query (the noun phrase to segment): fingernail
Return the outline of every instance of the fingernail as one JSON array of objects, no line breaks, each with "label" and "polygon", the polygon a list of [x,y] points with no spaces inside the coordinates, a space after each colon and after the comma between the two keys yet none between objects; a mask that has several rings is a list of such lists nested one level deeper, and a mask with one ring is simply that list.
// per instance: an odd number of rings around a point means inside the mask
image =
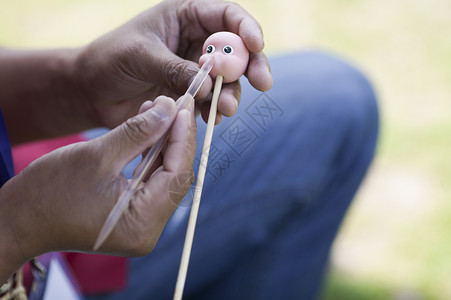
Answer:
[{"label": "fingernail", "polygon": [[216,116],[215,121],[215,125],[217,125],[222,121],[223,117],[223,116],[219,114],[217,115]]},{"label": "fingernail", "polygon": [[151,110],[152,110],[152,112],[159,116],[162,119],[169,117],[172,113],[172,106],[168,103],[164,101],[161,101],[157,102]]},{"label": "fingernail", "polygon": [[268,89],[268,90],[272,88],[273,84],[273,80],[272,75],[270,70],[268,68],[267,75],[268,76],[270,83]]},{"label": "fingernail", "polygon": [[149,100],[146,101],[142,104],[141,105],[139,109],[139,113],[143,113],[148,110],[152,108],[153,104],[153,102]]}]

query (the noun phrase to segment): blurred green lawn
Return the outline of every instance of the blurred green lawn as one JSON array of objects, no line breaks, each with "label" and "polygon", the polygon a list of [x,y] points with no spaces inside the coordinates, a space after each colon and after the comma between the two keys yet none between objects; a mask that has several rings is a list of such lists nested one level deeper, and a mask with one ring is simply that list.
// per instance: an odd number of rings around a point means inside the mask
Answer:
[{"label": "blurred green lawn", "polygon": [[[366,72],[373,82],[380,99],[382,126],[378,156],[345,222],[334,248],[330,274],[323,294],[323,299],[451,299],[451,199],[451,96],[451,2],[446,0],[276,0],[244,0],[238,2],[250,11],[263,25],[268,54],[307,49],[320,49],[333,52],[352,62]],[[12,1],[0,0],[0,44],[9,47],[67,47],[80,46],[121,24],[157,1],[120,0],[22,0]]]}]

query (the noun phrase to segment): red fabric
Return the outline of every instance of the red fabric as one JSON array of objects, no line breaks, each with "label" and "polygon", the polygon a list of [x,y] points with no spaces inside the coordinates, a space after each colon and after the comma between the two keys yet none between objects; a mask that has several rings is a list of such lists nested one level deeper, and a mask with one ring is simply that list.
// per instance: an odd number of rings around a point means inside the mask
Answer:
[{"label": "red fabric", "polygon": [[70,253],[64,253],[67,260],[73,271],[76,278],[80,285],[82,292],[90,294],[95,293],[110,292],[119,290],[125,287],[126,279],[127,262],[126,258],[92,254]]},{"label": "red fabric", "polygon": [[31,162],[47,153],[52,151],[63,146],[74,143],[83,141],[82,136],[77,134],[60,138],[44,140],[16,146],[12,148],[12,152],[14,164],[15,173],[17,174],[23,169],[31,163]]},{"label": "red fabric", "polygon": [[23,267],[22,269],[23,271],[23,283],[26,290],[29,291],[31,290],[32,282],[33,282],[33,278],[30,267],[30,263],[26,263]]},{"label": "red fabric", "polygon": [[[127,259],[122,257],[118,257],[99,255],[76,253],[65,253],[65,256],[72,269],[77,280],[80,284],[80,288],[83,293],[98,293],[111,292],[125,287],[127,275]],[[16,175],[18,173],[34,160],[53,150],[66,145],[82,141],[84,141],[82,135],[73,135],[64,137],[35,142],[14,147],[12,151]],[[29,267],[24,268],[24,275],[29,287],[31,284],[31,276]]]}]

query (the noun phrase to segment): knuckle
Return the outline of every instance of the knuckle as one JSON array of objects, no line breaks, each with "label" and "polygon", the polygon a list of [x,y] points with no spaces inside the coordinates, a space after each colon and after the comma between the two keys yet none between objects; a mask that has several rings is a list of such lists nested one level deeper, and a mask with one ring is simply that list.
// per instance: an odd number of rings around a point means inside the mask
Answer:
[{"label": "knuckle", "polygon": [[127,61],[131,59],[129,58],[136,58],[137,56],[141,56],[145,53],[146,45],[145,41],[141,39],[137,38],[130,40],[119,48],[118,54],[119,58],[124,59],[122,60]]},{"label": "knuckle", "polygon": [[140,144],[145,141],[148,137],[150,133],[150,128],[148,120],[141,114],[133,117],[129,119],[124,123],[123,127],[123,131],[126,136],[133,142],[137,144]]},{"label": "knuckle", "polygon": [[190,66],[182,61],[173,60],[166,63],[164,72],[165,80],[169,87],[174,89],[178,92],[182,91],[187,88],[187,83],[185,79],[186,74],[192,74],[192,68],[188,67]]},{"label": "knuckle", "polygon": [[142,62],[144,58],[148,57],[147,46],[145,41],[139,38],[134,39],[130,39],[127,43],[122,44],[118,46],[116,51],[112,54],[112,65],[117,69],[122,72],[129,77],[135,79],[144,79],[148,71],[147,72],[146,64]]},{"label": "knuckle", "polygon": [[70,145],[66,148],[62,148],[68,150],[68,157],[72,162],[74,164],[78,165],[78,168],[83,167],[89,167],[93,161],[97,161],[101,156],[101,152],[96,142],[92,141],[84,141],[86,142],[81,142]]}]

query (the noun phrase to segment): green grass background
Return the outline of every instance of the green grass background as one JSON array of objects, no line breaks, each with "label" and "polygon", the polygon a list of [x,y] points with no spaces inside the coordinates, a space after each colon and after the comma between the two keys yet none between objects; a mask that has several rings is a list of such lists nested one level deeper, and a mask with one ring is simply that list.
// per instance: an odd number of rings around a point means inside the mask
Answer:
[{"label": "green grass background", "polygon": [[[377,158],[345,222],[333,251],[330,273],[324,289],[323,299],[451,299],[451,147],[451,0],[244,0],[239,2],[261,22],[265,35],[267,53],[271,54],[308,49],[320,49],[336,53],[361,68],[373,82],[380,100],[382,126]],[[157,1],[81,0],[0,0],[0,44],[8,47],[29,48],[82,46],[104,33],[118,26],[143,10],[153,5]]]}]

